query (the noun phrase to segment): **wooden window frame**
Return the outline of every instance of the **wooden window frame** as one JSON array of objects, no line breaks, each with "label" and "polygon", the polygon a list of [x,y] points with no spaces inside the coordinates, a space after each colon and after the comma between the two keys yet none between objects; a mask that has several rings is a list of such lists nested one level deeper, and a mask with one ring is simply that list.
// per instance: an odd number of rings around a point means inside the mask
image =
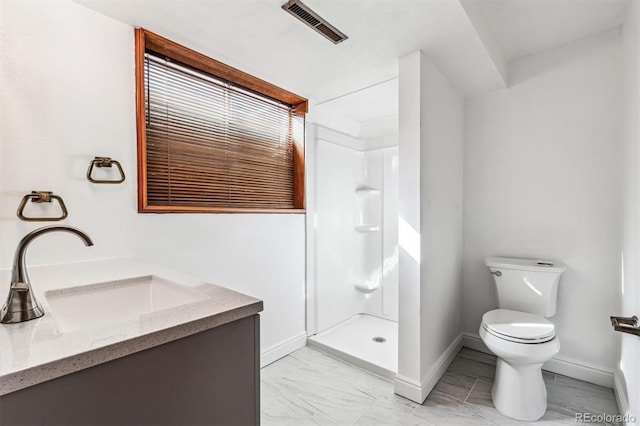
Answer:
[{"label": "wooden window frame", "polygon": [[308,100],[299,96],[204,55],[142,28],[135,28],[135,60],[136,112],[138,187],[138,213],[277,213],[281,214],[294,213],[305,213],[305,200],[304,181],[305,173],[304,146],[298,142],[293,145],[293,198],[294,208],[280,209],[222,207],[190,206],[165,206],[149,205],[147,201],[146,138],[144,65],[146,48],[184,64],[260,94],[292,106],[294,114],[303,117],[308,110]]}]

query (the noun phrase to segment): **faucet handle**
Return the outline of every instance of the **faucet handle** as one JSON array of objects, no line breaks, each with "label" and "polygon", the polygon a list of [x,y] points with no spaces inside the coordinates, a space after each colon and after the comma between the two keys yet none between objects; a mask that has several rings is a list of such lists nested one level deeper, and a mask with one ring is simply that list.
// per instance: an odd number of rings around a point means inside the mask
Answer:
[{"label": "faucet handle", "polygon": [[18,282],[13,282],[15,283],[11,283],[11,285],[10,289],[13,291],[30,291],[30,287],[28,283]]},{"label": "faucet handle", "polygon": [[[50,191],[32,191],[31,193],[24,196],[21,201],[17,211],[17,217],[24,221],[59,221],[65,219],[68,215],[68,211],[62,198]],[[61,215],[58,217],[30,217],[24,216],[24,210],[28,200],[30,200],[35,203],[49,203],[56,199],[61,209]]]}]

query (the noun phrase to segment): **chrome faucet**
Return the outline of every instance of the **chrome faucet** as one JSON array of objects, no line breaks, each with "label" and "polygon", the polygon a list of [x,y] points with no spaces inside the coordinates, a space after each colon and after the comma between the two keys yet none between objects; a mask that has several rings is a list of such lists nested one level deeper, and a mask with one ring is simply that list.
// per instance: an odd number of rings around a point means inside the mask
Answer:
[{"label": "chrome faucet", "polygon": [[26,250],[31,242],[40,235],[56,231],[69,232],[76,235],[83,240],[86,246],[92,246],[93,243],[89,236],[83,232],[75,228],[67,226],[50,226],[37,229],[25,235],[19,243],[15,252],[10,289],[7,300],[0,312],[0,323],[8,324],[22,322],[38,318],[44,315],[44,311],[37,301],[33,294],[27,271],[25,258],[26,254]]}]

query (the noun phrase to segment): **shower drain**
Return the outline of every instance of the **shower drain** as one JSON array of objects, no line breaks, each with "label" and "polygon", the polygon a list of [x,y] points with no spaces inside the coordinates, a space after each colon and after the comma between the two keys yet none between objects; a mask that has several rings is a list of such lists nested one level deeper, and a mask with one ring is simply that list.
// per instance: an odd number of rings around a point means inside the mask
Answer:
[{"label": "shower drain", "polygon": [[383,337],[373,337],[373,339],[372,340],[377,343],[382,343],[386,342],[387,339]]}]

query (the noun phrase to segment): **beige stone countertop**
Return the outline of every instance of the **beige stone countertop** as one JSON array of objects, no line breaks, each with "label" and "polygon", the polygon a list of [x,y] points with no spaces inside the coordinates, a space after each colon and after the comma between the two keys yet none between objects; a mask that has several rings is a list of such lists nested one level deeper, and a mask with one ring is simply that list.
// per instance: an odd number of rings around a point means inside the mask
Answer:
[{"label": "beige stone countertop", "polygon": [[[212,284],[205,283],[167,268],[147,263],[135,258],[92,261],[58,265],[29,267],[28,271],[34,292],[46,315],[40,318],[17,324],[0,324],[0,396],[140,351],[256,314],[264,308],[261,300]],[[70,290],[54,292],[50,291],[150,276],[178,284],[198,294],[200,300],[140,315],[130,315],[123,304],[114,308],[123,310],[122,316],[112,322],[94,324],[90,318],[76,329],[62,328],[62,320],[52,314],[45,292],[63,294]],[[0,303],[4,304],[8,293],[11,271],[1,270],[0,275]]]}]

